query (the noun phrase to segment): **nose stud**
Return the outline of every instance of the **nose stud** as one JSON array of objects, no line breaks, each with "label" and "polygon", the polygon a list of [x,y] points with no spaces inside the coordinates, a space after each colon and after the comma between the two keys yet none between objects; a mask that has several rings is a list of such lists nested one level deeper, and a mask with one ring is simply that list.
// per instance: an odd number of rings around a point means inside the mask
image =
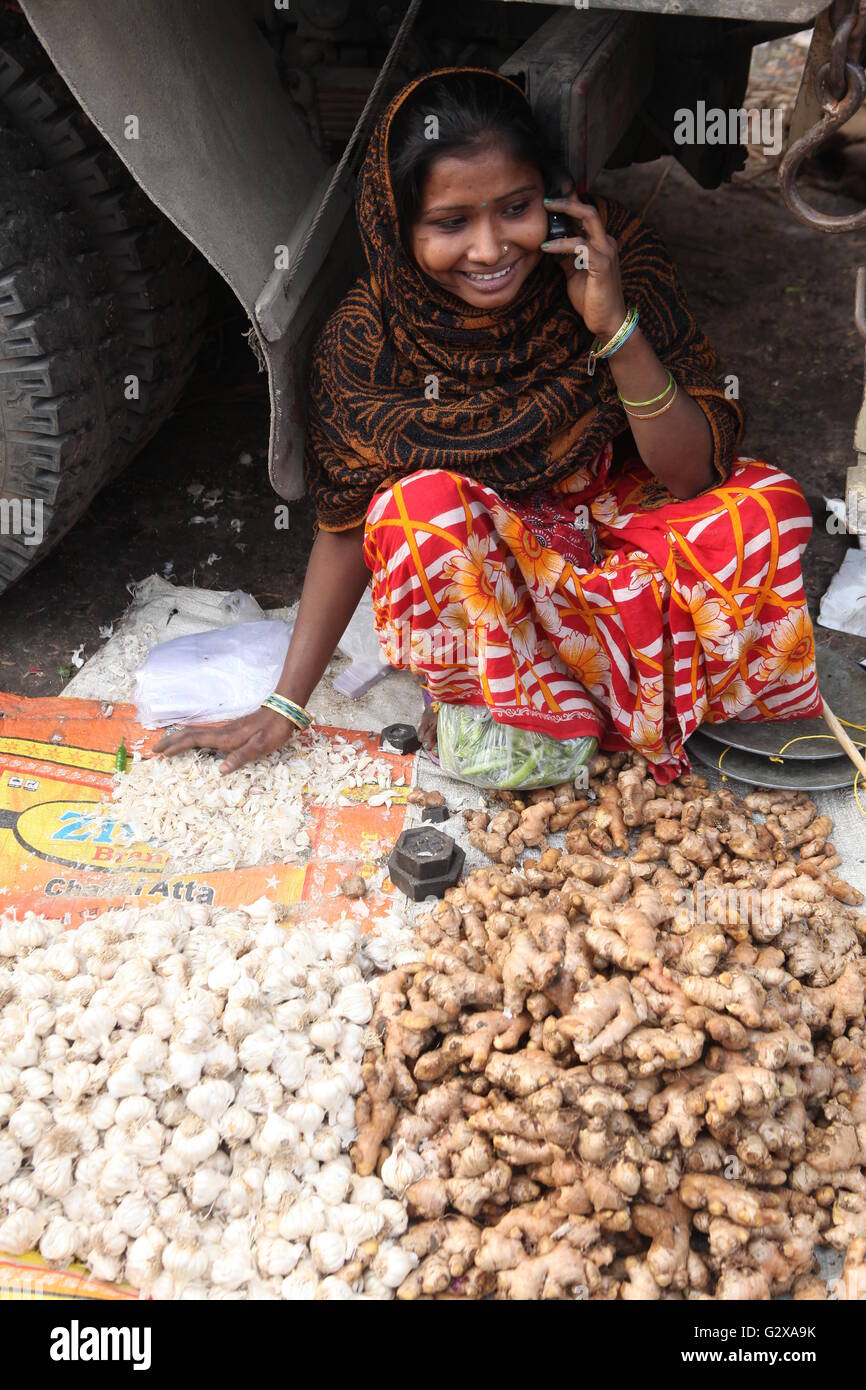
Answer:
[{"label": "nose stud", "polygon": [[507,253],[508,249],[508,244],[504,242],[503,247],[503,253]]}]

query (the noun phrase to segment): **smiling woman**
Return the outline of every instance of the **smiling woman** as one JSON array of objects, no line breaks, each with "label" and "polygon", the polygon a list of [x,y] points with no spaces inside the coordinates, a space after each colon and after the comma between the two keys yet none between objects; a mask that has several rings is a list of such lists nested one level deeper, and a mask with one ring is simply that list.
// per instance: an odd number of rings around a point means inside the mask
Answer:
[{"label": "smiling woman", "polygon": [[[714,351],[689,312],[678,276],[656,232],[623,205],[564,189],[520,87],[487,70],[456,69],[417,79],[393,98],[372,136],[358,186],[358,222],[368,267],[328,322],[316,346],[311,378],[305,467],[320,523],[279,693],[283,702],[221,729],[192,730],[165,741],[163,751],[207,745],[227,750],[226,770],[280,745],[291,735],[372,570],[377,629],[391,664],[417,671],[436,702],[479,706],[489,718],[538,738],[596,737],[606,749],[638,749],[663,782],[689,766],[682,743],[703,720],[812,716],[821,709],[800,562],[812,525],[798,484],[773,466],[737,454],[743,413],[718,381]],[[563,221],[568,235],[545,240],[552,212]]]}]

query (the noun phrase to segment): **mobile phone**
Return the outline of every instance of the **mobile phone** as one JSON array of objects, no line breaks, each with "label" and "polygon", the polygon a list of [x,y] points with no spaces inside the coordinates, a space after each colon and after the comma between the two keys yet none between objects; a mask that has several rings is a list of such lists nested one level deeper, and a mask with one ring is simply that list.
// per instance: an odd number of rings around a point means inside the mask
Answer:
[{"label": "mobile phone", "polygon": [[548,240],[565,239],[570,235],[564,214],[557,211],[548,213]]},{"label": "mobile phone", "polygon": [[[567,196],[574,186],[574,182],[570,174],[562,167],[557,167],[553,172],[550,182],[551,186],[548,196],[559,199]],[[558,240],[568,238],[572,233],[565,215],[560,211],[549,211],[548,216],[548,240]]]}]

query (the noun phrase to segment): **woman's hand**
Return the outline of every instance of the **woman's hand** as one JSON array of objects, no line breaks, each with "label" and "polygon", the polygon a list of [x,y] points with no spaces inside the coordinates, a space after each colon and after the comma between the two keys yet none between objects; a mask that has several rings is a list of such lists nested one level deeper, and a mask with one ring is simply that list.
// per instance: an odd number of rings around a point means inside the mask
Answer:
[{"label": "woman's hand", "polygon": [[172,756],[191,749],[215,749],[227,753],[228,757],[221,763],[220,771],[224,774],[235,770],[282,747],[296,731],[296,727],[281,715],[268,709],[260,709],[249,715],[219,724],[191,725],[162,739],[153,749],[153,753]]},{"label": "woman's hand", "polygon": [[592,333],[608,341],[622,325],[627,313],[621,285],[618,250],[615,239],[606,234],[598,211],[591,205],[583,202],[573,193],[561,198],[545,199],[545,210],[561,212],[582,223],[584,235],[544,242],[541,249],[547,254],[560,256],[571,303]]}]

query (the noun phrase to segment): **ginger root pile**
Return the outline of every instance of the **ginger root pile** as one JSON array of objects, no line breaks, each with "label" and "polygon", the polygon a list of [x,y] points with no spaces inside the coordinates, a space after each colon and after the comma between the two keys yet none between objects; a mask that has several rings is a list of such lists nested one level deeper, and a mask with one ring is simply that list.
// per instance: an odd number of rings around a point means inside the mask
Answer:
[{"label": "ginger root pile", "polygon": [[[765,1299],[783,1292],[810,1299],[828,1296],[814,1257],[816,1244],[849,1252],[838,1296],[866,1297],[866,1023],[866,918],[853,911],[863,897],[838,877],[830,823],[803,793],[714,791],[693,773],[660,792],[639,755],[596,757],[586,792],[568,784],[468,817],[472,841],[499,863],[469,873],[420,926],[427,960],[384,976],[368,1039],[352,1160],[361,1174],[376,1172],[387,1158],[409,1207],[410,1226],[399,1244],[418,1261],[396,1292],[399,1298]],[[565,831],[565,849],[548,846],[554,831]]]}]

